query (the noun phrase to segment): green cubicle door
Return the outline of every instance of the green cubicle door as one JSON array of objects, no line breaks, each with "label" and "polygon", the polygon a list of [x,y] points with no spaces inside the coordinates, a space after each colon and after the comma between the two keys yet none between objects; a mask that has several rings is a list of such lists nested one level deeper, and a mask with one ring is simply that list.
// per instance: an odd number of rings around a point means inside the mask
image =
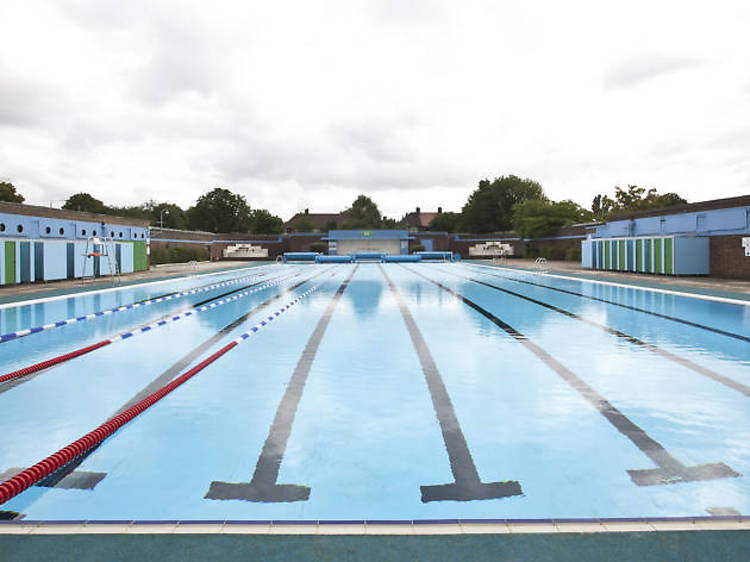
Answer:
[{"label": "green cubicle door", "polygon": [[4,266],[4,284],[14,284],[16,281],[16,243],[11,241],[5,241]]},{"label": "green cubicle door", "polygon": [[636,271],[640,272],[644,271],[643,266],[643,250],[644,240],[640,239],[635,241],[635,253],[636,267]]}]

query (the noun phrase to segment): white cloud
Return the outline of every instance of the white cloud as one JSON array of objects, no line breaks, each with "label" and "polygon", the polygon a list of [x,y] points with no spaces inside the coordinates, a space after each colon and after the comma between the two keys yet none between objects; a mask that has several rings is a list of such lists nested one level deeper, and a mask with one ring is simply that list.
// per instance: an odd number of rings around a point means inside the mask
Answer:
[{"label": "white cloud", "polygon": [[344,0],[321,3],[286,1],[267,3],[144,1],[27,0],[0,4],[0,176],[10,177],[31,202],[46,204],[82,189],[115,204],[135,203],[154,196],[187,206],[208,188],[221,185],[245,194],[253,207],[266,207],[286,218],[299,209],[335,211],[347,206],[360,191],[372,195],[387,215],[398,217],[415,207],[459,209],[480,178],[512,173],[539,179],[552,198],[571,198],[587,205],[594,194],[632,182],[678,192],[693,200],[741,194],[750,189],[748,153],[750,38],[743,27],[750,12],[745,2],[718,1],[706,6],[639,0],[616,6],[591,1],[503,3],[475,0],[465,2]]},{"label": "white cloud", "polygon": [[604,78],[605,86],[612,89],[633,87],[661,76],[665,76],[700,66],[701,61],[686,58],[656,54],[644,54],[622,61],[615,65],[606,73]]}]

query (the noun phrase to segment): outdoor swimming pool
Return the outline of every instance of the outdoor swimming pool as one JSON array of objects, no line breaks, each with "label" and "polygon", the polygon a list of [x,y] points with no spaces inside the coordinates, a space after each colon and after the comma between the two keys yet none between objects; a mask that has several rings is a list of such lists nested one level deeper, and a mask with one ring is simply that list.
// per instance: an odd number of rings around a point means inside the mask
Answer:
[{"label": "outdoor swimming pool", "polygon": [[[100,442],[91,442],[61,469],[1,504],[0,510],[35,520],[188,519],[210,520],[517,519],[674,517],[750,514],[750,305],[472,264],[268,265],[1,308],[0,372],[0,458],[0,480],[12,481],[16,474],[55,453],[176,379],[183,383]],[[160,297],[164,300],[65,324],[66,320]],[[26,335],[15,332],[55,323],[61,324]],[[21,370],[62,355],[60,363]]]}]

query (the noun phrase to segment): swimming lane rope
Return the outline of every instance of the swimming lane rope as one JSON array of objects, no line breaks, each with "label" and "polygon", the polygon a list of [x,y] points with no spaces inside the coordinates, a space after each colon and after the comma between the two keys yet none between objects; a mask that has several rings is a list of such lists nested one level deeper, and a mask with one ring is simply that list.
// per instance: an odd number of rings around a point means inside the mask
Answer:
[{"label": "swimming lane rope", "polygon": [[49,475],[63,467],[103,441],[119,429],[218,359],[319,288],[325,281],[312,287],[260,322],[219,350],[163,387],[67,446],[4,482],[0,483],[0,504],[4,503]]}]

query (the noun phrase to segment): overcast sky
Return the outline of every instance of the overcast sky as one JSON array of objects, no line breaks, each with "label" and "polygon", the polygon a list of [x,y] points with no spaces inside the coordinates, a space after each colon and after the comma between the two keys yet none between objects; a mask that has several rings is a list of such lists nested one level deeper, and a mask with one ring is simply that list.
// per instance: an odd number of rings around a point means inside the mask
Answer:
[{"label": "overcast sky", "polygon": [[10,179],[33,204],[58,205],[73,192],[86,191],[110,204],[136,204],[152,198],[188,206],[207,189],[222,185],[245,195],[252,207],[265,207],[286,219],[306,206],[313,212],[338,212],[362,192],[372,197],[386,215],[398,218],[413,208],[459,210],[479,179],[513,173],[540,181],[551,199],[570,198],[588,207],[594,194],[632,183],[680,193],[691,201],[750,193],[750,2],[570,1],[495,1],[347,0],[339,2],[282,1],[3,0],[0,4],[0,178]]}]

